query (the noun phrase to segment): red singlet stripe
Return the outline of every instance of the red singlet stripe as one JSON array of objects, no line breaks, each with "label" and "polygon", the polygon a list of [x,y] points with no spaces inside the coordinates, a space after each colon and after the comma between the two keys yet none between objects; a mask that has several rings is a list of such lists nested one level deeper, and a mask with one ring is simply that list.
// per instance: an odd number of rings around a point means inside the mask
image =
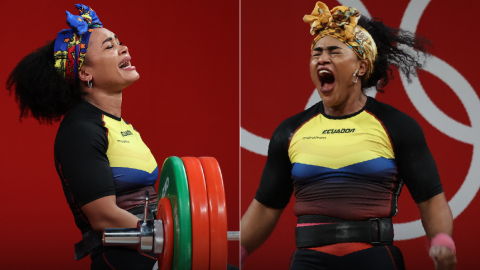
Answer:
[{"label": "red singlet stripe", "polygon": [[105,256],[105,252],[104,251],[103,256],[104,260],[108,265],[111,269],[115,270],[115,269],[108,261]]},{"label": "red singlet stripe", "polygon": [[389,246],[385,246],[385,247],[387,250],[392,260],[392,262],[395,268],[395,270],[397,270],[396,264],[392,255],[389,248],[387,247]]}]

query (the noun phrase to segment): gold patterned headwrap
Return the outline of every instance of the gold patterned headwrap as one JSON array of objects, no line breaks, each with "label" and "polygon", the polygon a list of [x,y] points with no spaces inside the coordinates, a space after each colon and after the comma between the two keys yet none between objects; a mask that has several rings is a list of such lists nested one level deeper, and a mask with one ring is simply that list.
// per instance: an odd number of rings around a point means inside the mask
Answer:
[{"label": "gold patterned headwrap", "polygon": [[322,2],[317,2],[315,7],[311,14],[312,15],[304,15],[303,21],[311,25],[310,33],[317,36],[314,38],[311,49],[313,49],[318,40],[325,36],[330,36],[335,38],[346,44],[359,58],[369,62],[369,69],[365,75],[366,80],[373,72],[373,64],[377,55],[377,47],[371,35],[362,27],[357,24],[360,14],[355,8],[343,6],[337,6],[331,10]]}]

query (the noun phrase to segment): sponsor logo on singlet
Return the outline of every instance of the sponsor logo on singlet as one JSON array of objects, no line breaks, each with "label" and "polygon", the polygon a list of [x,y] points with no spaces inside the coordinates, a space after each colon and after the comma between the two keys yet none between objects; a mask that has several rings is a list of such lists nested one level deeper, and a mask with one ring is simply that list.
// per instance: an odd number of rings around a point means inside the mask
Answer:
[{"label": "sponsor logo on singlet", "polygon": [[344,128],[342,129],[328,129],[323,131],[322,134],[329,134],[346,133],[351,133],[355,132],[355,128],[351,129],[346,128],[346,129]]},{"label": "sponsor logo on singlet", "polygon": [[303,139],[326,139],[326,137],[314,136],[304,136]]},{"label": "sponsor logo on singlet", "polygon": [[129,130],[125,131],[122,131],[120,132],[123,137],[131,135],[133,135],[133,133]]}]

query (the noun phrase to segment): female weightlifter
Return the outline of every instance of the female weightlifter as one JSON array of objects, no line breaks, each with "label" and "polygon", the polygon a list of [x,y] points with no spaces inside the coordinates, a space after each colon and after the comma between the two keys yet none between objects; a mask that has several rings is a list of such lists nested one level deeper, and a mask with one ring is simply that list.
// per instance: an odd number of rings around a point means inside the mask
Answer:
[{"label": "female weightlifter", "polygon": [[[397,66],[406,77],[416,76],[416,69],[421,67],[420,53],[426,53],[428,41],[400,29],[389,28],[380,21],[362,17],[355,8],[339,6],[331,10],[322,2],[317,2],[312,14],[304,17],[304,21],[311,25],[311,34],[315,36],[311,49],[310,74],[322,101],[308,109],[282,122],[271,137],[267,160],[255,198],[242,218],[241,229],[242,259],[255,250],[267,239],[276,225],[294,190],[295,192],[295,214],[298,218],[296,230],[296,250],[292,255],[290,269],[405,269],[402,255],[399,249],[393,245],[393,227],[391,218],[397,213],[397,200],[403,183],[407,186],[419,208],[424,228],[431,241],[430,255],[434,261],[436,269],[456,269],[455,245],[451,237],[453,224],[452,214],[445,197],[434,160],[426,144],[422,130],[415,120],[394,108],[365,95],[366,89],[372,87],[379,89],[388,84],[390,65]],[[414,48],[418,53],[410,53]]]},{"label": "female weightlifter", "polygon": [[7,89],[14,92],[20,108],[20,117],[31,115],[40,122],[58,121],[64,116],[56,137],[54,149],[55,165],[63,187],[64,193],[77,225],[84,238],[75,245],[75,255],[76,261],[90,254],[92,260],[91,269],[152,269],[157,262],[155,253],[142,253],[123,247],[103,247],[101,236],[104,228],[136,228],[138,219],[143,217],[143,206],[145,198],[145,190],[149,190],[151,204],[149,218],[153,218],[152,210],[156,209],[157,194],[153,186],[158,178],[157,164],[149,149],[143,142],[139,134],[130,123],[126,122],[121,116],[122,91],[140,78],[132,62],[132,58],[128,49],[111,30],[102,28],[102,24],[94,11],[87,6],[76,4],[80,17],[67,13],[67,23],[70,27],[59,32],[55,40],[22,59],[11,73],[7,82]]}]

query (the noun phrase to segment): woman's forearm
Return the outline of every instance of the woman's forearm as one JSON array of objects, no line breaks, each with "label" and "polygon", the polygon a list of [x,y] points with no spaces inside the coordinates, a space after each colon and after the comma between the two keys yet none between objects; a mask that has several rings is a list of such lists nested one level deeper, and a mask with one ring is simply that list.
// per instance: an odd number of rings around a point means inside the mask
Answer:
[{"label": "woman's forearm", "polygon": [[242,218],[241,223],[241,245],[244,246],[248,253],[251,253],[263,244],[273,231],[284,209],[275,209],[267,207],[255,200],[254,199],[246,212]]},{"label": "woman's forearm", "polygon": [[453,218],[451,210],[445,197],[444,193],[441,193],[424,202],[418,204],[419,209],[421,213],[421,217],[423,226],[429,239],[431,239],[436,235],[440,233],[445,233],[451,236],[453,228]]},{"label": "woman's forearm", "polygon": [[119,208],[116,204],[115,196],[107,196],[91,202],[85,205],[81,208],[87,217],[93,229],[101,234],[105,228],[136,228],[139,218],[125,210]]},{"label": "woman's forearm", "polygon": [[451,210],[443,192],[426,201],[418,204],[421,213],[422,223],[427,235],[432,242],[432,245],[429,251],[429,255],[433,260],[435,265],[435,269],[440,270],[455,270],[457,263],[455,252],[455,245],[453,239],[451,238],[453,227],[453,218]]}]

